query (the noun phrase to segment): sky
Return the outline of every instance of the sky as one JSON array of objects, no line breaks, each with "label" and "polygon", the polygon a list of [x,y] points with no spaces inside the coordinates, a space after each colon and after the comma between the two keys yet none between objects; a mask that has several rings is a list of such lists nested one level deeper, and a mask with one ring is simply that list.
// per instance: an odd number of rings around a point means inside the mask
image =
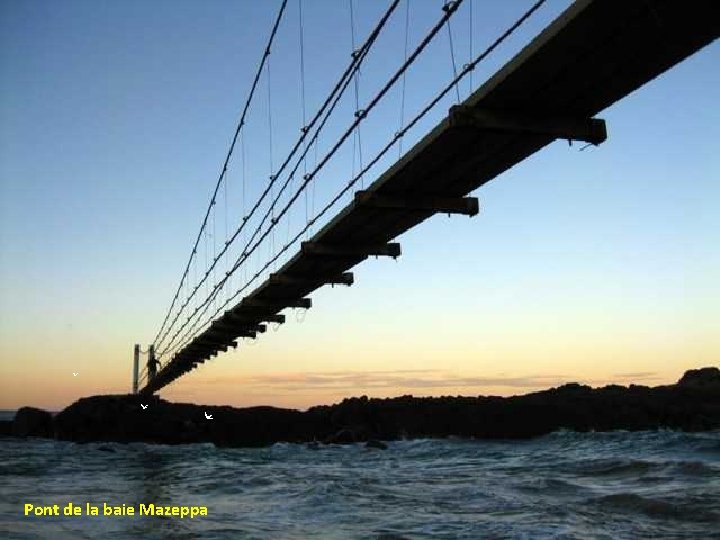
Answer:
[{"label": "sky", "polygon": [[[585,149],[559,140],[476,191],[482,210],[476,218],[436,216],[400,237],[403,253],[399,259],[370,259],[356,266],[354,286],[319,289],[308,312],[287,310],[287,323],[212,360],[159,392],[164,399],[208,404],[263,405],[303,408],[356,396],[520,394],[573,381],[589,384],[669,384],[688,369],[717,364],[720,350],[719,230],[720,115],[715,98],[720,82],[720,48],[714,43],[603,112],[610,134],[605,144]],[[3,1],[0,10],[0,409],[31,405],[57,410],[86,395],[130,392],[133,344],[152,344],[170,306],[219,175],[280,2],[119,1]],[[388,2],[302,0],[289,0],[265,69],[189,275],[192,286],[252,206],[338,78],[387,7]],[[327,164],[270,237],[231,279],[215,307],[237,290],[379,151],[388,139],[446,84],[460,67],[487,46],[529,7],[531,3],[467,0],[441,33]],[[313,169],[355,117],[398,68],[409,53],[442,15],[440,0],[402,0],[373,46],[356,83],[350,86],[321,135],[298,165],[298,176]],[[569,5],[569,1],[551,0],[402,140],[405,151],[446,115],[448,107],[469,95]],[[249,225],[218,265],[213,281],[228,270],[248,236]],[[396,159],[402,150],[394,148],[359,183],[366,186]],[[300,183],[296,178],[279,201],[286,201]],[[188,298],[188,283],[182,283],[181,300]]]}]

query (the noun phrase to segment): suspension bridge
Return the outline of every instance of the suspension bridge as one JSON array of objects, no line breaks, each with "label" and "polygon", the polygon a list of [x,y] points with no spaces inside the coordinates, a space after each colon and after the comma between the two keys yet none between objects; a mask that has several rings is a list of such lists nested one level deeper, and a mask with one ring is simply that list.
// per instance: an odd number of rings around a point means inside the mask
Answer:
[{"label": "suspension bridge", "polygon": [[[362,109],[357,98],[358,73],[391,16],[402,16],[399,0],[392,1],[364,42],[353,49],[350,62],[316,113],[307,120],[303,101],[303,122],[299,137],[280,166],[271,175],[262,193],[213,255],[199,279],[191,283],[192,270],[198,263],[200,245],[214,216],[221,187],[251,104],[287,7],[287,0],[281,2],[226,158],[179,285],[153,343],[147,348],[147,368],[139,372],[140,347],[135,347],[133,391],[150,395],[216,355],[236,347],[242,338],[254,339],[271,325],[285,323],[285,308],[311,308],[310,293],[325,285],[352,285],[352,267],[372,256],[399,257],[402,251],[395,239],[437,213],[473,216],[479,212],[478,200],[468,194],[558,139],[597,145],[606,140],[606,123],[595,115],[716,39],[720,33],[720,8],[715,0],[576,0],[505,65],[463,101],[452,106],[445,118],[365,188],[362,180],[392,149],[402,144],[402,137],[458,87],[459,83],[543,6],[545,0],[537,1],[488,47],[461,68],[453,62],[454,77],[437,91],[433,98],[396,132],[374,157],[368,159],[346,184],[285,243],[257,265],[256,272],[247,271],[248,263],[263,244],[274,243],[274,233],[341,146],[354,137],[359,141],[360,128],[393,86],[405,83],[404,74],[445,28],[452,40],[450,21],[473,0],[445,2],[435,24],[411,51],[406,47],[403,63]],[[352,121],[310,170],[302,170],[308,153],[347,89],[355,86],[355,112]],[[237,256],[220,271],[220,262],[238,241],[246,242]],[[231,277],[244,273],[242,285],[230,292]],[[330,218],[329,213],[348,195],[351,201]],[[313,227],[326,217],[323,227],[312,235]],[[406,21],[411,8],[406,2]]]}]

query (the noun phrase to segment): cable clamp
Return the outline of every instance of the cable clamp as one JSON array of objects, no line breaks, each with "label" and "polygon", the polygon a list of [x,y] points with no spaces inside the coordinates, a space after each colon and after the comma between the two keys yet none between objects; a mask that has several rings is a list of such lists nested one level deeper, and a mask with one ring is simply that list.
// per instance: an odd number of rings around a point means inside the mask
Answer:
[{"label": "cable clamp", "polygon": [[354,116],[357,118],[363,119],[366,117],[367,113],[365,109],[360,109],[356,111],[355,110]]}]

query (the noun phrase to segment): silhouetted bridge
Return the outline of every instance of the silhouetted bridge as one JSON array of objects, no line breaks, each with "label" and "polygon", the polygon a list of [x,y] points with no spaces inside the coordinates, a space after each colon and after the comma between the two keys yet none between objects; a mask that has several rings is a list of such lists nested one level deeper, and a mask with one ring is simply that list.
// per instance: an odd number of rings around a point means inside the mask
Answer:
[{"label": "silhouetted bridge", "polygon": [[436,213],[477,215],[478,201],[465,195],[494,178],[557,139],[579,140],[598,145],[606,139],[605,123],[593,116],[716,39],[720,32],[720,4],[715,0],[578,0],[567,9],[517,55],[459,106],[452,107],[447,117],[365,190],[356,192],[353,200],[317,233],[301,245],[297,253],[253,291],[224,311],[182,348],[147,383],[141,393],[153,393],[220,352],[236,346],[239,337],[253,337],[266,329],[265,322],[284,323],[283,308],[311,307],[310,293],[326,284],[351,284],[354,276],[348,271],[370,256],[399,256],[401,247],[392,240]]}]

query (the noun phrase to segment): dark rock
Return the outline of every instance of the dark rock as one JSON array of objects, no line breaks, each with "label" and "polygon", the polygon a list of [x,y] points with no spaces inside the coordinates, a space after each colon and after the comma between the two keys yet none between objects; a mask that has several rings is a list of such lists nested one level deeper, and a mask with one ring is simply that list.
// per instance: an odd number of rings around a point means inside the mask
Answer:
[{"label": "dark rock", "polygon": [[389,448],[388,447],[384,442],[373,439],[370,440],[366,442],[366,448],[375,449],[385,450]]},{"label": "dark rock", "polygon": [[22,407],[17,412],[13,422],[12,432],[14,436],[23,437],[31,436],[46,437],[52,436],[53,432],[53,420],[52,416],[49,412],[39,409],[31,407]]},{"label": "dark rock", "polygon": [[357,440],[355,433],[349,429],[342,429],[333,435],[327,438],[322,442],[325,444],[351,444],[357,442],[358,438]]},{"label": "dark rock", "polygon": [[708,367],[704,368],[686,371],[682,378],[678,381],[677,385],[686,387],[691,386],[706,386],[715,385],[720,386],[720,370],[716,367]]},{"label": "dark rock", "polygon": [[[29,408],[21,409],[12,425],[14,434],[50,436],[53,432],[58,439],[82,442],[142,442],[171,444],[211,442],[218,446],[239,447],[267,446],[277,442],[307,443],[309,449],[318,449],[318,440],[328,444],[345,444],[368,442],[368,448],[377,448],[376,442],[402,439],[455,437],[509,439],[521,439],[540,436],[562,428],[578,431],[651,430],[662,428],[696,431],[720,429],[720,371],[713,367],[688,371],[678,384],[658,387],[612,385],[595,389],[576,383],[530,394],[505,398],[495,396],[418,398],[410,396],[386,399],[349,398],[336,405],[313,407],[306,412],[270,407],[236,408],[169,403],[157,397],[150,398],[133,395],[97,396],[81,399],[53,418],[47,412]],[[213,416],[212,421],[205,418],[205,412]]]},{"label": "dark rock", "polygon": [[[219,446],[242,447],[264,446],[279,442],[303,442],[308,440],[303,414],[298,411],[268,407],[255,407],[243,409],[185,404],[172,404],[158,398],[153,399],[131,395],[85,397],[58,414],[55,419],[55,428],[58,438],[80,442],[99,441],[131,442],[136,441],[170,444],[201,442],[212,442]],[[205,419],[205,412],[213,416],[212,420]],[[141,404],[149,405],[147,409],[142,409]]]}]

